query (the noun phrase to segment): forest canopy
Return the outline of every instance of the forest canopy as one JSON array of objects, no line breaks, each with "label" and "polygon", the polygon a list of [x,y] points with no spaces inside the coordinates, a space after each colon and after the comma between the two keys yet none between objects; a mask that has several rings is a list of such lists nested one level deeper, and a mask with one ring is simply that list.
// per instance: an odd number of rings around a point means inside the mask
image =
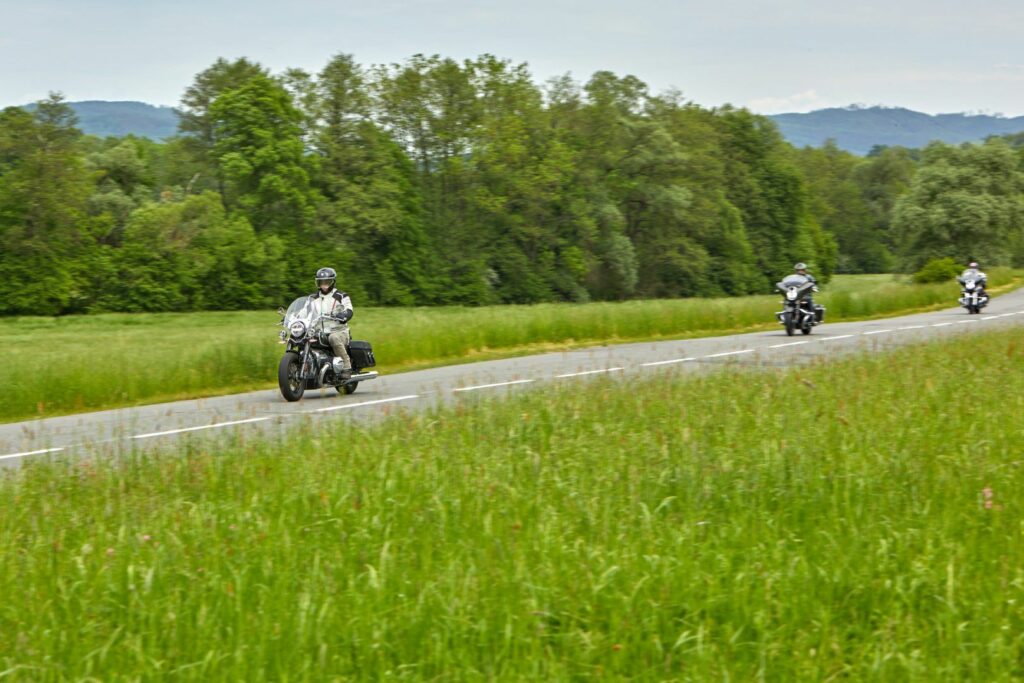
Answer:
[{"label": "forest canopy", "polygon": [[179,134],[167,140],[83,136],[70,109],[56,93],[30,110],[11,107],[0,114],[0,314],[52,314],[92,311],[171,311],[268,307],[311,289],[313,271],[328,264],[340,272],[340,284],[360,303],[380,305],[497,304],[763,293],[797,261],[806,261],[825,281],[834,272],[912,271],[932,257],[983,258],[987,264],[1024,265],[1022,150],[1009,139],[956,147],[935,143],[922,151],[888,147],[859,158],[835,147],[796,149],[784,141],[771,120],[734,107],[703,108],[672,92],[653,95],[641,80],[601,70],[582,83],[565,76],[538,85],[526,66],[487,55],[464,61],[419,54],[400,64],[365,66],[341,53],[316,74],[293,69],[277,74],[247,59],[219,60],[197,75],[181,96]]}]

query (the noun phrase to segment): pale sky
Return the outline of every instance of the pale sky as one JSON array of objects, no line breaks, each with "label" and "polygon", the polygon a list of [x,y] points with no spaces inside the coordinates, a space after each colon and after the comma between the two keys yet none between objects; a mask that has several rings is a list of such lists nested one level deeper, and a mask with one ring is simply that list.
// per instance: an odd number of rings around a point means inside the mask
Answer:
[{"label": "pale sky", "polygon": [[362,64],[400,61],[416,53],[468,58],[487,53],[529,64],[537,82],[569,71],[581,81],[600,69],[638,76],[656,92],[675,86],[688,99],[709,107],[729,102],[764,113],[803,111],[853,103],[901,106],[931,113],[970,111],[1024,115],[1024,0],[845,0],[717,0],[709,3],[686,0],[376,0],[368,3],[345,0],[0,0],[0,106],[25,104],[58,89],[69,99],[137,100],[174,106],[195,74],[219,58],[249,57],[277,72],[291,66],[317,72],[334,53],[349,52]]}]

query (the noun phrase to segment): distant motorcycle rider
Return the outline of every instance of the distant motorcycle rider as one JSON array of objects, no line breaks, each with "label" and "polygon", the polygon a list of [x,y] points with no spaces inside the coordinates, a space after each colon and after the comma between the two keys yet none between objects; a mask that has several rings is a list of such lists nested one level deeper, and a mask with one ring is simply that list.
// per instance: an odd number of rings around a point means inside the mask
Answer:
[{"label": "distant motorcycle rider", "polygon": [[816,278],[809,273],[807,264],[799,262],[794,265],[794,271],[796,274],[804,277],[814,285],[813,289],[806,294],[805,299],[812,308],[814,307],[813,298],[813,292],[818,292],[817,282]]},{"label": "distant motorcycle rider", "polygon": [[980,270],[978,262],[971,261],[959,277],[958,280],[961,284],[966,280],[973,279],[979,287],[983,290],[987,287],[987,276],[984,272]]},{"label": "distant motorcycle rider", "polygon": [[315,277],[317,289],[309,298],[317,314],[329,317],[324,322],[324,331],[329,333],[328,341],[335,356],[334,363],[335,370],[341,379],[346,380],[351,377],[352,364],[347,348],[351,338],[347,322],[355,315],[349,296],[336,288],[337,273],[334,269],[325,267],[318,270]]},{"label": "distant motorcycle rider", "polygon": [[968,280],[973,280],[978,290],[977,293],[980,299],[983,303],[987,303],[989,298],[987,291],[987,275],[980,268],[978,262],[972,260],[966,268],[956,280],[963,286]]}]

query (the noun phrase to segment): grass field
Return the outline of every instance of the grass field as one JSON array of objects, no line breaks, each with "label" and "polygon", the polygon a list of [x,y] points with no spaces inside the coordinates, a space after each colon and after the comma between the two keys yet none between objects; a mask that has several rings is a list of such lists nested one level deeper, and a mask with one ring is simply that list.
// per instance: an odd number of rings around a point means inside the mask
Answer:
[{"label": "grass field", "polygon": [[132,456],[119,466],[99,458],[71,465],[33,463],[0,479],[0,676],[13,681],[98,680],[292,681],[321,680],[889,680],[900,681],[1017,680],[1024,676],[1024,545],[1021,516],[1024,481],[1024,333],[1016,330],[989,334],[970,349],[970,370],[965,371],[962,343],[949,341],[776,373],[730,370],[703,376],[662,375],[643,381],[576,384],[390,420],[370,429],[346,429],[347,422],[295,431],[278,443],[238,438],[220,446],[193,440],[170,456]]},{"label": "grass field", "polygon": [[[187,314],[116,314],[54,318],[0,318],[0,422],[134,404],[243,391],[275,385],[277,366],[282,350],[277,342],[276,314],[269,312],[210,312]],[[471,308],[358,309],[353,328],[356,338],[372,340],[382,372],[597,343],[695,336],[778,326],[773,317],[780,298],[768,295],[741,298],[634,301],[621,303],[565,304]],[[956,285],[909,285],[888,275],[838,276],[818,299],[828,307],[828,322],[955,304]],[[1006,269],[990,271],[992,285],[1016,286],[1019,274]]]}]

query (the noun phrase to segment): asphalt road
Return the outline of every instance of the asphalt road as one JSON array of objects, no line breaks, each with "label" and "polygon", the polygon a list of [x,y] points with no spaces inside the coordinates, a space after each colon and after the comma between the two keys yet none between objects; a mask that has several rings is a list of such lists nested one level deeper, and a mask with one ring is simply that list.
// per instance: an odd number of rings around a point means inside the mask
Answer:
[{"label": "asphalt road", "polygon": [[[871,321],[822,324],[809,336],[787,337],[783,330],[685,340],[625,344],[460,365],[384,376],[361,384],[356,394],[341,396],[334,389],[309,391],[301,402],[287,404],[276,389],[13,423],[0,425],[0,466],[18,464],[32,458],[94,452],[126,452],[168,444],[176,439],[224,434],[239,430],[279,431],[306,420],[340,419],[371,420],[396,411],[421,409],[445,401],[458,401],[555,383],[608,376],[626,380],[664,371],[700,372],[729,364],[747,364],[767,367],[786,366],[857,352],[882,352],[893,347],[956,334],[981,335],[993,329],[1024,325],[1024,289],[995,298],[981,315],[970,315],[958,308]],[[379,356],[386,356],[387,339],[375,339],[374,344]]]}]

